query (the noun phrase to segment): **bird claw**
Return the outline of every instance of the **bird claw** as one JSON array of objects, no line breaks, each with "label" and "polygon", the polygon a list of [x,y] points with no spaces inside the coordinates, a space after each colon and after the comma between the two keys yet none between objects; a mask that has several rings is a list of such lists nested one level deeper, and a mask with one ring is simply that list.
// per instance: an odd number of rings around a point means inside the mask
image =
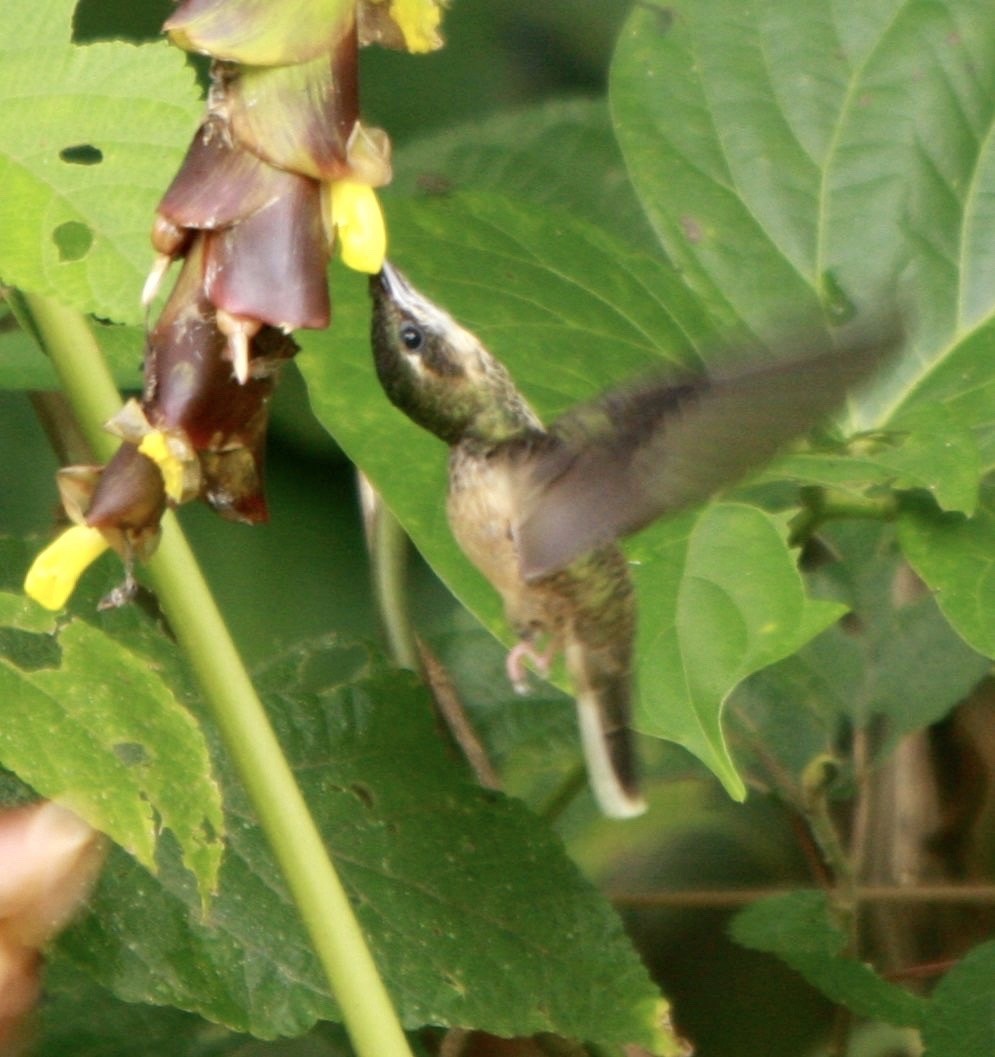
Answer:
[{"label": "bird claw", "polygon": [[539,652],[528,640],[521,640],[509,652],[506,659],[506,672],[516,694],[523,695],[529,693],[528,674],[525,667],[525,661],[529,659],[542,677],[548,676],[552,657],[552,648]]}]

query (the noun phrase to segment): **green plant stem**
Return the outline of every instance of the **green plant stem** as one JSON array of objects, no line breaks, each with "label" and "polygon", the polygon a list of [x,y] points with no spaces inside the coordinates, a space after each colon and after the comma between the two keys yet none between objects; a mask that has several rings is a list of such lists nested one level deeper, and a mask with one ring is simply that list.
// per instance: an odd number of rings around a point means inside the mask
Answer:
[{"label": "green plant stem", "polygon": [[[166,613],[187,656],[250,797],[321,962],[357,1053],[364,1057],[411,1057],[407,1041],[347,896],[222,617],[173,514],[164,517],[162,541],[147,569]],[[99,457],[108,458],[117,445],[100,427],[121,405],[119,396],[84,316],[40,296],[21,294],[15,312],[29,316],[28,329],[35,333],[52,359],[86,437]]]},{"label": "green plant stem", "polygon": [[876,497],[862,497],[842,490],[813,486],[802,489],[802,510],[792,519],[789,530],[789,542],[793,545],[804,543],[828,520],[857,519],[887,521],[896,517],[899,509],[898,498],[892,494]]},{"label": "green plant stem", "polygon": [[[845,954],[856,958],[858,948],[857,925],[857,898],[856,879],[852,863],[841,841],[831,814],[829,799],[829,791],[838,769],[837,761],[826,755],[814,759],[805,768],[802,775],[802,807],[812,835],[833,875],[836,884],[827,893],[830,908],[847,939]],[[836,1009],[826,1052],[832,1057],[844,1057],[848,1050],[853,1021],[852,1013],[841,1004]]]},{"label": "green plant stem", "polygon": [[23,328],[34,336],[51,359],[84,439],[97,459],[107,461],[117,448],[119,441],[104,430],[104,424],[121,407],[121,400],[87,320],[80,312],[38,295],[11,291],[8,297],[12,310]]},{"label": "green plant stem", "polygon": [[579,794],[586,788],[587,776],[585,767],[580,764],[568,771],[547,799],[537,810],[537,814],[549,823],[554,823]]},{"label": "green plant stem", "polygon": [[367,1057],[409,1054],[407,1042],[343,887],[220,614],[174,516],[163,520],[163,534],[159,549],[149,564],[150,578],[179,641],[189,659],[233,757],[325,971],[357,1053]]},{"label": "green plant stem", "polygon": [[856,930],[856,879],[851,861],[841,841],[831,814],[829,799],[829,791],[838,771],[838,763],[829,755],[819,755],[804,768],[801,784],[802,809],[813,837],[836,882],[829,892],[831,905],[840,926],[848,937],[849,953],[855,956],[857,943]]}]

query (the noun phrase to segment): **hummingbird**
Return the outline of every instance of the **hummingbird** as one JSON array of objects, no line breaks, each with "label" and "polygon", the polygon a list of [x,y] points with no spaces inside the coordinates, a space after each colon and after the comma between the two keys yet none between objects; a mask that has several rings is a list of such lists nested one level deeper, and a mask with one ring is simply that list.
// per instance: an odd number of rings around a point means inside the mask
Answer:
[{"label": "hummingbird", "polygon": [[660,517],[702,503],[771,459],[786,443],[811,429],[843,402],[850,388],[870,374],[881,360],[885,343],[877,332],[855,337],[848,345],[822,346],[799,356],[758,361],[710,374],[688,370],[653,374],[623,384],[566,412],[547,429],[517,387],[508,371],[473,334],[418,291],[389,261],[369,282],[373,304],[371,338],[376,372],[388,399],[416,423],[449,445],[447,516],[456,542],[500,594],[508,621],[519,642],[508,654],[507,673],[516,691],[527,692],[525,661],[547,675],[552,658],[562,651],[575,694],[581,740],[592,790],[603,813],[612,818],[631,818],[645,811],[630,721],[634,691],[635,591],[618,540]]}]

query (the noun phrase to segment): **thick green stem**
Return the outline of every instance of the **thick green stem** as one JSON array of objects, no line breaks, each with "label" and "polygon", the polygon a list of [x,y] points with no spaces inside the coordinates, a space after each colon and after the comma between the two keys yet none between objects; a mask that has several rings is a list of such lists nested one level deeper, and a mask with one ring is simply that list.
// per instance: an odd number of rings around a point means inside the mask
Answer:
[{"label": "thick green stem", "polygon": [[844,519],[866,519],[886,521],[896,517],[899,509],[897,497],[893,494],[867,497],[856,495],[837,489],[812,486],[802,490],[803,507],[790,523],[789,539],[793,545],[805,543],[826,521]]},{"label": "thick green stem", "polygon": [[[147,568],[165,611],[188,658],[253,803],[326,974],[357,1053],[363,1057],[411,1057],[408,1044],[353,910],[226,626],[174,516],[164,518],[161,546]],[[85,318],[77,312],[35,295],[20,295],[17,311],[50,354],[89,443],[100,458],[109,458],[117,442],[102,431],[102,424],[117,411],[121,401]]]},{"label": "thick green stem", "polygon": [[60,380],[63,390],[70,402],[81,432],[96,458],[107,461],[116,449],[119,441],[103,429],[104,424],[121,407],[121,399],[86,318],[79,312],[41,296],[13,291],[8,298],[15,315],[24,329],[33,334],[52,361]]},{"label": "thick green stem", "polygon": [[319,956],[357,1052],[365,1057],[410,1054],[405,1038],[345,892],[221,616],[174,517],[164,518],[162,542],[147,571],[180,643],[187,654],[232,755]]}]

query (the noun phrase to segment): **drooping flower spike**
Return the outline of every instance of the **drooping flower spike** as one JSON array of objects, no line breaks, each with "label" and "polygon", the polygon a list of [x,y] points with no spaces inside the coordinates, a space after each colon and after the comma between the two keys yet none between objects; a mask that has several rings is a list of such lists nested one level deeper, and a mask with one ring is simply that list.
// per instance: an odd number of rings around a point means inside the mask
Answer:
[{"label": "drooping flower spike", "polygon": [[122,446],[106,467],[71,467],[59,473],[63,503],[73,525],[35,560],[24,588],[48,608],[62,608],[85,567],[109,547],[120,553],[126,565],[149,556],[157,544],[161,514],[167,507],[201,497],[226,518],[256,523],[268,516],[263,491],[263,459],[269,402],[280,366],[297,348],[288,335],[297,328],[325,328],[332,317],[325,269],[336,248],[347,266],[372,274],[380,270],[386,253],[386,229],[375,190],[391,180],[390,143],[385,133],[360,123],[357,48],[370,42],[419,53],[440,47],[441,0],[184,0],[164,26],[174,45],[213,56],[206,115],[158,208],[151,233],[156,259],[142,293],[143,304],[152,304],[173,262],[183,265],[147,342],[143,397],[125,407],[107,427],[122,438]]}]

